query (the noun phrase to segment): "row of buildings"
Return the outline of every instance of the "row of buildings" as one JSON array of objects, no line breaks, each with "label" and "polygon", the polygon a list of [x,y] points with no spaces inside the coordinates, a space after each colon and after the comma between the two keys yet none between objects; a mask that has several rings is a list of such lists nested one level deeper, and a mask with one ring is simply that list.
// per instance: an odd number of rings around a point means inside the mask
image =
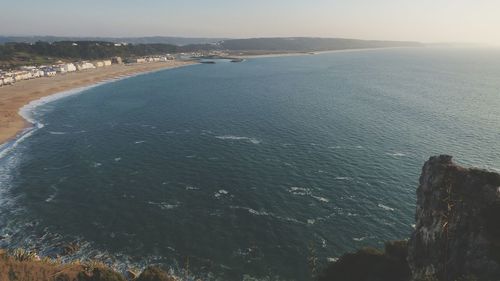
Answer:
[{"label": "row of buildings", "polygon": [[152,56],[137,58],[128,58],[124,60],[120,57],[113,57],[112,59],[92,62],[84,61],[69,63],[65,63],[61,62],[50,66],[24,66],[14,70],[4,71],[0,70],[0,87],[2,86],[11,85],[20,81],[34,79],[42,77],[52,77],[61,74],[69,73],[77,71],[81,71],[98,68],[107,67],[111,66],[112,64],[133,63],[165,62],[176,59],[170,55],[163,55],[161,56]]}]

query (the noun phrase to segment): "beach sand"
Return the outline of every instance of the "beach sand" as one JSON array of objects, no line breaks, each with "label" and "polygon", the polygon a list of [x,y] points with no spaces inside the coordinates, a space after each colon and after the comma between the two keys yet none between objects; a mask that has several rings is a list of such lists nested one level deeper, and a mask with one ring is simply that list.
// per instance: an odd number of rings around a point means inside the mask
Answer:
[{"label": "beach sand", "polygon": [[18,114],[20,108],[34,100],[60,92],[87,86],[110,79],[163,69],[179,67],[195,63],[194,62],[172,61],[164,62],[124,65],[116,65],[83,71],[64,74],[53,77],[41,78],[18,82],[11,86],[6,86],[0,87],[0,144],[4,143],[14,138],[26,128],[32,125],[26,121],[23,117]]}]

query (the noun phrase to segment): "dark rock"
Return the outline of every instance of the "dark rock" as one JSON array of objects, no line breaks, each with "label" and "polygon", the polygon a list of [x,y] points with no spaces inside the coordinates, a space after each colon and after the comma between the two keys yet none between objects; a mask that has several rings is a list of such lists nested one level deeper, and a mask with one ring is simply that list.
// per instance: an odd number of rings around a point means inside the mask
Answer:
[{"label": "dark rock", "polygon": [[80,245],[76,242],[70,242],[72,243],[63,244],[61,248],[61,256],[73,255],[74,254],[80,249]]},{"label": "dark rock", "polygon": [[169,274],[158,267],[154,266],[145,269],[138,278],[137,281],[175,281],[177,280],[169,275]]},{"label": "dark rock", "polygon": [[410,273],[408,265],[406,261],[407,251],[407,241],[395,241],[386,243],[386,247],[385,252],[372,248],[364,248],[355,253],[348,253],[339,258],[339,260],[329,265],[321,274],[317,279],[321,281],[405,281],[409,279]]},{"label": "dark rock", "polygon": [[429,159],[423,167],[417,192],[416,227],[409,243],[408,261],[412,272],[412,281],[434,279],[448,281],[452,281],[469,276],[474,276],[475,280],[482,281],[500,280],[500,174],[478,169],[460,167],[454,164],[451,156],[437,156]]},{"label": "dark rock", "polygon": [[124,277],[118,273],[110,269],[106,268],[94,268],[91,275],[86,274],[82,271],[78,276],[78,281],[126,281]]}]

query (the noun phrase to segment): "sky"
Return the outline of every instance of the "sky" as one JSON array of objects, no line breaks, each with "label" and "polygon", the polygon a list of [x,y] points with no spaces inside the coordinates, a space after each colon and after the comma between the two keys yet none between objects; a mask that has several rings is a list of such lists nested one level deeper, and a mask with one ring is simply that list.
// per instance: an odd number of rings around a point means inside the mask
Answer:
[{"label": "sky", "polygon": [[456,42],[500,45],[500,0],[42,0],[0,0],[0,35],[42,35],[120,37],[165,36],[242,38],[253,37],[289,37],[296,36],[319,37],[334,37],[388,40],[405,40],[425,42]]}]

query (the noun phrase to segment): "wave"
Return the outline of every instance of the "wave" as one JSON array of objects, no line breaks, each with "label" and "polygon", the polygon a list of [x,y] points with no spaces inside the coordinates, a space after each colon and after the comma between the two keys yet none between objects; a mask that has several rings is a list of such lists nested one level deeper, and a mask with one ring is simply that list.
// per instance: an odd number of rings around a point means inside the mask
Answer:
[{"label": "wave", "polygon": [[185,187],[185,190],[199,190],[199,188],[194,186],[189,186],[189,185]]},{"label": "wave", "polygon": [[166,202],[159,202],[150,201],[146,202],[150,205],[153,205],[158,207],[163,210],[171,210],[179,207],[180,205],[180,203],[178,202],[174,204],[170,204]]},{"label": "wave", "polygon": [[298,187],[293,186],[295,187],[289,187],[288,192],[289,192],[294,195],[301,196],[308,196],[319,201],[324,203],[328,203],[330,200],[324,197],[318,196],[313,194],[310,188]]},{"label": "wave", "polygon": [[255,138],[251,137],[238,136],[230,135],[224,135],[222,136],[215,136],[215,138],[223,140],[230,140],[243,141],[247,141],[253,144],[260,144],[261,142],[261,141]]},{"label": "wave", "polygon": [[344,181],[349,181],[354,180],[350,177],[343,177],[337,176],[339,177],[335,177],[335,180]]},{"label": "wave", "polygon": [[358,237],[360,238],[353,237],[352,239],[355,241],[360,242],[368,238],[367,236],[363,237]]},{"label": "wave", "polygon": [[406,154],[399,152],[389,152],[384,154],[395,157],[402,157],[407,156]]},{"label": "wave", "polygon": [[65,132],[59,132],[53,131],[49,131],[50,134],[55,135],[64,135],[68,133]]},{"label": "wave", "polygon": [[395,211],[395,209],[390,207],[383,204],[380,204],[380,202],[377,206],[387,211]]},{"label": "wave", "polygon": [[229,194],[230,193],[226,190],[222,189],[218,191],[214,194],[214,197],[218,199],[224,196]]},{"label": "wave", "polygon": [[238,206],[230,206],[230,209],[236,209],[245,210],[249,213],[256,216],[268,216],[273,218],[276,219],[284,221],[297,223],[300,224],[304,224],[304,222],[302,222],[296,219],[289,217],[283,217],[267,211],[263,210],[258,211],[254,209],[248,207]]}]

